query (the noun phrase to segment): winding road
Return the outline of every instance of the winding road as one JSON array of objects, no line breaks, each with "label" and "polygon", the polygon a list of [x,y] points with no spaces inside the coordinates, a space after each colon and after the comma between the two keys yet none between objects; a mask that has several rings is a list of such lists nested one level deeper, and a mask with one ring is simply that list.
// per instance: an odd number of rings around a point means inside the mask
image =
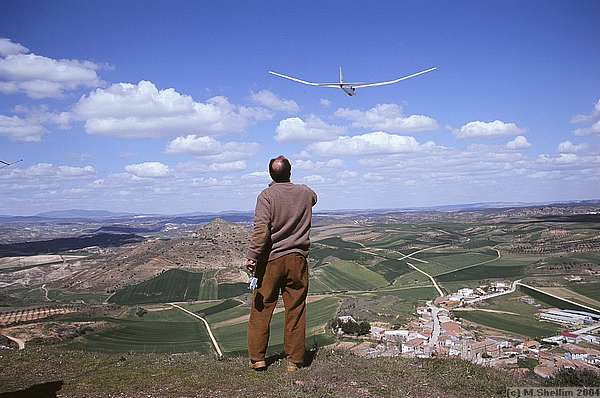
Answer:
[{"label": "winding road", "polygon": [[443,292],[433,277],[429,274],[423,271],[415,266],[409,262],[406,263],[412,268],[428,277],[431,281],[436,289],[440,297],[442,297],[444,296]]},{"label": "winding road", "polygon": [[213,346],[219,358],[223,358],[223,353],[218,343],[213,334],[209,324],[204,318],[174,303],[168,303],[173,307],[185,312],[190,315],[200,320],[204,323]]},{"label": "winding road", "polygon": [[3,335],[3,336],[14,342],[18,345],[18,349],[22,351],[25,347],[25,341],[21,339],[4,334]]}]

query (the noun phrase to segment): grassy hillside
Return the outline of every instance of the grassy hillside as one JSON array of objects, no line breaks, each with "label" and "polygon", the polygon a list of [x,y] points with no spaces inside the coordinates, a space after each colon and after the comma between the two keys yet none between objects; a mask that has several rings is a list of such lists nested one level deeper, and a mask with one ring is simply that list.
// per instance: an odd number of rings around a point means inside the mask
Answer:
[{"label": "grassy hillside", "polygon": [[292,375],[285,374],[284,362],[276,362],[265,372],[257,373],[248,369],[246,358],[232,358],[216,362],[213,356],[194,353],[172,355],[162,354],[120,354],[62,351],[48,347],[3,353],[3,370],[0,374],[0,393],[25,389],[35,384],[59,382],[46,387],[62,396],[94,398],[116,396],[124,398],[153,397],[307,397],[425,397],[505,397],[506,386],[539,385],[539,380],[518,378],[496,369],[484,368],[460,360],[383,358],[375,359],[358,358],[345,353],[320,350],[310,366]]},{"label": "grassy hillside", "polygon": [[347,290],[367,290],[388,285],[388,283],[383,276],[357,263],[348,261],[336,261],[313,270],[312,272],[311,284],[308,285],[311,292],[321,292]]},{"label": "grassy hillside", "polygon": [[124,288],[116,292],[108,301],[112,303],[128,305],[203,300],[220,299],[234,297],[247,292],[247,285],[243,283],[230,283],[218,284],[215,277],[216,271],[208,271],[204,273],[191,272],[175,269],[170,269],[148,280]]}]

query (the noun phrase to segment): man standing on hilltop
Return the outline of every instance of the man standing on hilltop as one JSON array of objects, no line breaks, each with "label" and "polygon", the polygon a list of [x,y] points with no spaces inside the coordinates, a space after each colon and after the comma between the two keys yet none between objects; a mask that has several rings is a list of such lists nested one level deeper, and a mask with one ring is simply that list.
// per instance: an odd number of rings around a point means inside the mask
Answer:
[{"label": "man standing on hilltop", "polygon": [[284,349],[287,355],[287,372],[294,372],[303,364],[305,348],[306,300],[308,289],[308,274],[307,257],[310,243],[309,234],[311,228],[312,208],[317,203],[317,195],[307,186],[294,184],[290,181],[291,165],[288,159],[282,155],[269,162],[269,172],[273,182],[258,195],[255,213],[255,224],[245,265],[258,279],[258,286],[254,294],[248,326],[248,348],[252,369],[263,370],[267,367],[265,356],[268,344],[271,318],[281,290],[285,308]]}]

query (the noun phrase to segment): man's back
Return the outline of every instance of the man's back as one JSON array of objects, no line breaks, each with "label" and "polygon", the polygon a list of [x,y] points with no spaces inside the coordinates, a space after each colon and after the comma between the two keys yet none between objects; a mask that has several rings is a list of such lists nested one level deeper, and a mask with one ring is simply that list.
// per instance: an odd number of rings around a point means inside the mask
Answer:
[{"label": "man's back", "polygon": [[303,364],[305,348],[306,316],[306,299],[309,281],[307,258],[310,243],[309,234],[311,225],[312,207],[316,204],[317,196],[311,189],[303,185],[296,185],[290,182],[291,164],[285,157],[280,156],[270,161],[269,170],[273,183],[258,196],[255,213],[255,226],[252,235],[245,266],[257,277],[256,289],[253,296],[248,327],[248,350],[252,368],[259,370],[268,367],[265,359],[270,331],[270,322],[280,294],[283,298],[285,310],[284,348],[288,358],[288,371],[295,371]]},{"label": "man's back", "polygon": [[[317,200],[317,196],[311,189],[304,185],[297,185],[290,182],[283,182],[272,184],[258,196],[255,214],[255,225],[257,226],[258,236],[253,236],[250,251],[257,259],[265,250],[270,250],[268,260],[273,260],[286,254],[296,252],[306,256],[310,245],[309,234],[311,226],[312,208]],[[264,233],[262,228],[264,224]]]}]

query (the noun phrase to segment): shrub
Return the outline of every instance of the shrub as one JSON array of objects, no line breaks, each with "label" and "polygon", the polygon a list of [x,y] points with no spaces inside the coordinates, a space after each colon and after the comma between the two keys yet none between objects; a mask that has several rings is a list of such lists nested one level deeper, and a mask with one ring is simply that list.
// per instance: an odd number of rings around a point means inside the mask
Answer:
[{"label": "shrub", "polygon": [[556,373],[553,377],[548,380],[548,383],[557,386],[596,386],[600,385],[600,373],[587,369],[577,369],[563,368]]}]

